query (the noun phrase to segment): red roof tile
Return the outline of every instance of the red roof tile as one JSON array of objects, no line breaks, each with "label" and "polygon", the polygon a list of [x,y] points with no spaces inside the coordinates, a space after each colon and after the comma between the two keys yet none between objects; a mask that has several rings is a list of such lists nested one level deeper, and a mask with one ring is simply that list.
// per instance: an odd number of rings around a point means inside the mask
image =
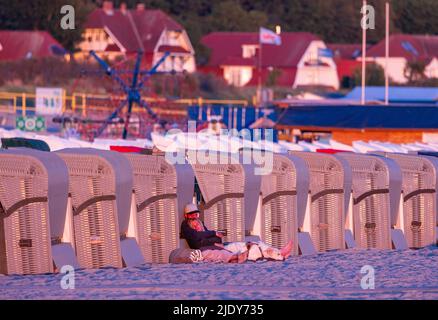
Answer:
[{"label": "red roof tile", "polygon": [[111,44],[109,45],[105,48],[106,53],[107,52],[120,52],[120,48],[115,44]]},{"label": "red roof tile", "polygon": [[[301,32],[292,33],[286,32],[281,34],[282,40],[282,45],[278,46],[274,45],[263,45],[262,50],[262,65],[265,67],[296,67],[311,42],[312,41],[321,39],[311,33]],[[209,64],[211,66],[219,66],[224,65],[225,61],[231,57],[238,57],[242,58],[242,45],[246,44],[251,45],[258,45],[258,40],[259,34],[256,32],[214,32],[203,37],[201,41],[203,45],[211,49],[211,54]]]},{"label": "red roof tile", "polygon": [[182,31],[185,29],[169,16],[160,10],[147,10],[141,11],[131,10],[132,15],[145,51],[146,52],[152,52],[154,49],[158,41],[160,36],[164,29],[178,31]]},{"label": "red roof tile", "polygon": [[0,51],[0,60],[7,61],[12,61],[24,59],[31,55],[34,58],[38,58],[54,56],[52,49],[55,46],[62,48],[62,47],[47,31],[0,31],[0,44],[2,49]]},{"label": "red roof tile", "polygon": [[222,65],[229,66],[227,65],[234,66],[251,66],[258,67],[258,63],[257,59],[253,58],[233,57],[229,56],[231,57],[226,57],[224,61],[223,60]]},{"label": "red roof tile", "polygon": [[327,44],[328,49],[329,49],[333,51],[334,59],[348,59],[353,60],[357,58],[357,55],[361,53],[361,44]]},{"label": "red roof tile", "polygon": [[[418,59],[429,60],[434,57],[438,57],[438,36],[422,35],[392,34],[389,39],[389,48],[390,46],[389,55],[391,57],[403,57],[409,60]],[[377,45],[371,47],[367,52],[368,57],[385,57],[385,40],[381,40]],[[418,52],[418,56],[416,56],[411,52],[410,52],[403,47],[403,43],[408,43]]]}]

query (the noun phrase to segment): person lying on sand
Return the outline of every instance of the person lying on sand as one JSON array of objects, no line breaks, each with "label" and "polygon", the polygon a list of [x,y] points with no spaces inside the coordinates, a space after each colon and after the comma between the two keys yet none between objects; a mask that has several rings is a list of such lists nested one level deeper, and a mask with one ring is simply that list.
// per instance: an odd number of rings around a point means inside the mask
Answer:
[{"label": "person lying on sand", "polygon": [[201,250],[192,255],[194,261],[199,261],[233,263],[242,263],[248,260],[252,261],[256,261],[260,259],[266,259],[279,261],[283,261],[290,256],[293,248],[293,244],[291,240],[285,247],[280,250],[272,247],[260,241],[256,242],[240,242],[222,243],[223,235],[218,231],[208,230],[203,221],[200,220],[199,215],[200,211],[195,204],[191,203],[185,206],[184,213],[185,218],[181,226],[181,235],[187,242],[191,249]]}]

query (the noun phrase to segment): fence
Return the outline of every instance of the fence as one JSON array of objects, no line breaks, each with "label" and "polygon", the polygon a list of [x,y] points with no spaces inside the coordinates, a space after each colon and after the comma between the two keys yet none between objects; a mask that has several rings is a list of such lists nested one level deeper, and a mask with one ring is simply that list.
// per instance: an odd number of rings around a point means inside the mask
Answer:
[{"label": "fence", "polygon": [[[62,99],[62,113],[72,113],[87,117],[99,113],[107,113],[112,112],[117,103],[126,98],[121,96],[99,95],[82,93],[74,93],[70,96],[64,95]],[[222,105],[247,107],[250,104],[245,100],[221,100],[197,98],[198,99],[180,99],[170,100],[163,98],[157,98],[147,97],[143,99],[150,104],[156,113],[169,113],[173,115],[187,116],[186,107],[192,105],[204,106],[205,105]],[[30,93],[18,93],[0,92],[0,112],[5,113],[25,116],[35,114],[36,98],[36,94]],[[146,109],[134,106],[133,113],[147,113]],[[172,106],[172,108],[162,108],[163,105]]]}]

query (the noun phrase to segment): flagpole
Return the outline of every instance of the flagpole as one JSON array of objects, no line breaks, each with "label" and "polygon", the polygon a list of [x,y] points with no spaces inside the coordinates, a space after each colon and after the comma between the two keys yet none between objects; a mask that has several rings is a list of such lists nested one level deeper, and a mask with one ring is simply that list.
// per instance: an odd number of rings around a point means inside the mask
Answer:
[{"label": "flagpole", "polygon": [[390,11],[389,2],[386,2],[385,8],[386,10],[386,28],[385,49],[385,105],[389,105],[389,73],[388,69],[389,67],[388,63],[389,59],[389,25]]},{"label": "flagpole", "polygon": [[317,86],[319,83],[319,64],[320,60],[319,51],[319,47],[317,50],[317,69],[316,67],[317,73],[316,81],[315,85]]},{"label": "flagpole", "polygon": [[367,1],[363,0],[363,8],[362,6],[363,15],[361,27],[362,27],[362,77],[361,82],[362,80],[361,89],[361,104],[365,106],[365,98],[366,74],[365,76],[366,70],[366,61],[365,63],[366,55],[366,25],[365,23],[366,11],[365,9],[367,5]]},{"label": "flagpole", "polygon": [[260,35],[260,30],[259,32],[259,52],[258,70],[259,68],[258,77],[258,84],[259,106],[261,106],[262,98],[262,43]]}]

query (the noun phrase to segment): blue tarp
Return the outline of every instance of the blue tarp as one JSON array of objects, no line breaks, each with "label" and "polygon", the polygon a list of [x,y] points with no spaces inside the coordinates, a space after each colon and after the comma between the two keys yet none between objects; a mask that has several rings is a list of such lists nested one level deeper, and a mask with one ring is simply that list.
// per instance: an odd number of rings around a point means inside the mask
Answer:
[{"label": "blue tarp", "polygon": [[296,128],[322,128],[367,129],[438,129],[438,107],[434,106],[416,105],[391,105],[387,106],[377,105],[368,105],[364,106],[356,105],[343,105],[335,106],[313,105],[311,106],[295,106],[284,109],[278,108],[278,125],[290,126]]},{"label": "blue tarp", "polygon": [[[389,87],[389,102],[394,103],[433,103],[438,104],[438,87]],[[385,101],[385,88],[383,87],[367,86],[365,95],[366,101]],[[342,99],[347,100],[352,100],[361,101],[361,87],[356,87]]]}]

